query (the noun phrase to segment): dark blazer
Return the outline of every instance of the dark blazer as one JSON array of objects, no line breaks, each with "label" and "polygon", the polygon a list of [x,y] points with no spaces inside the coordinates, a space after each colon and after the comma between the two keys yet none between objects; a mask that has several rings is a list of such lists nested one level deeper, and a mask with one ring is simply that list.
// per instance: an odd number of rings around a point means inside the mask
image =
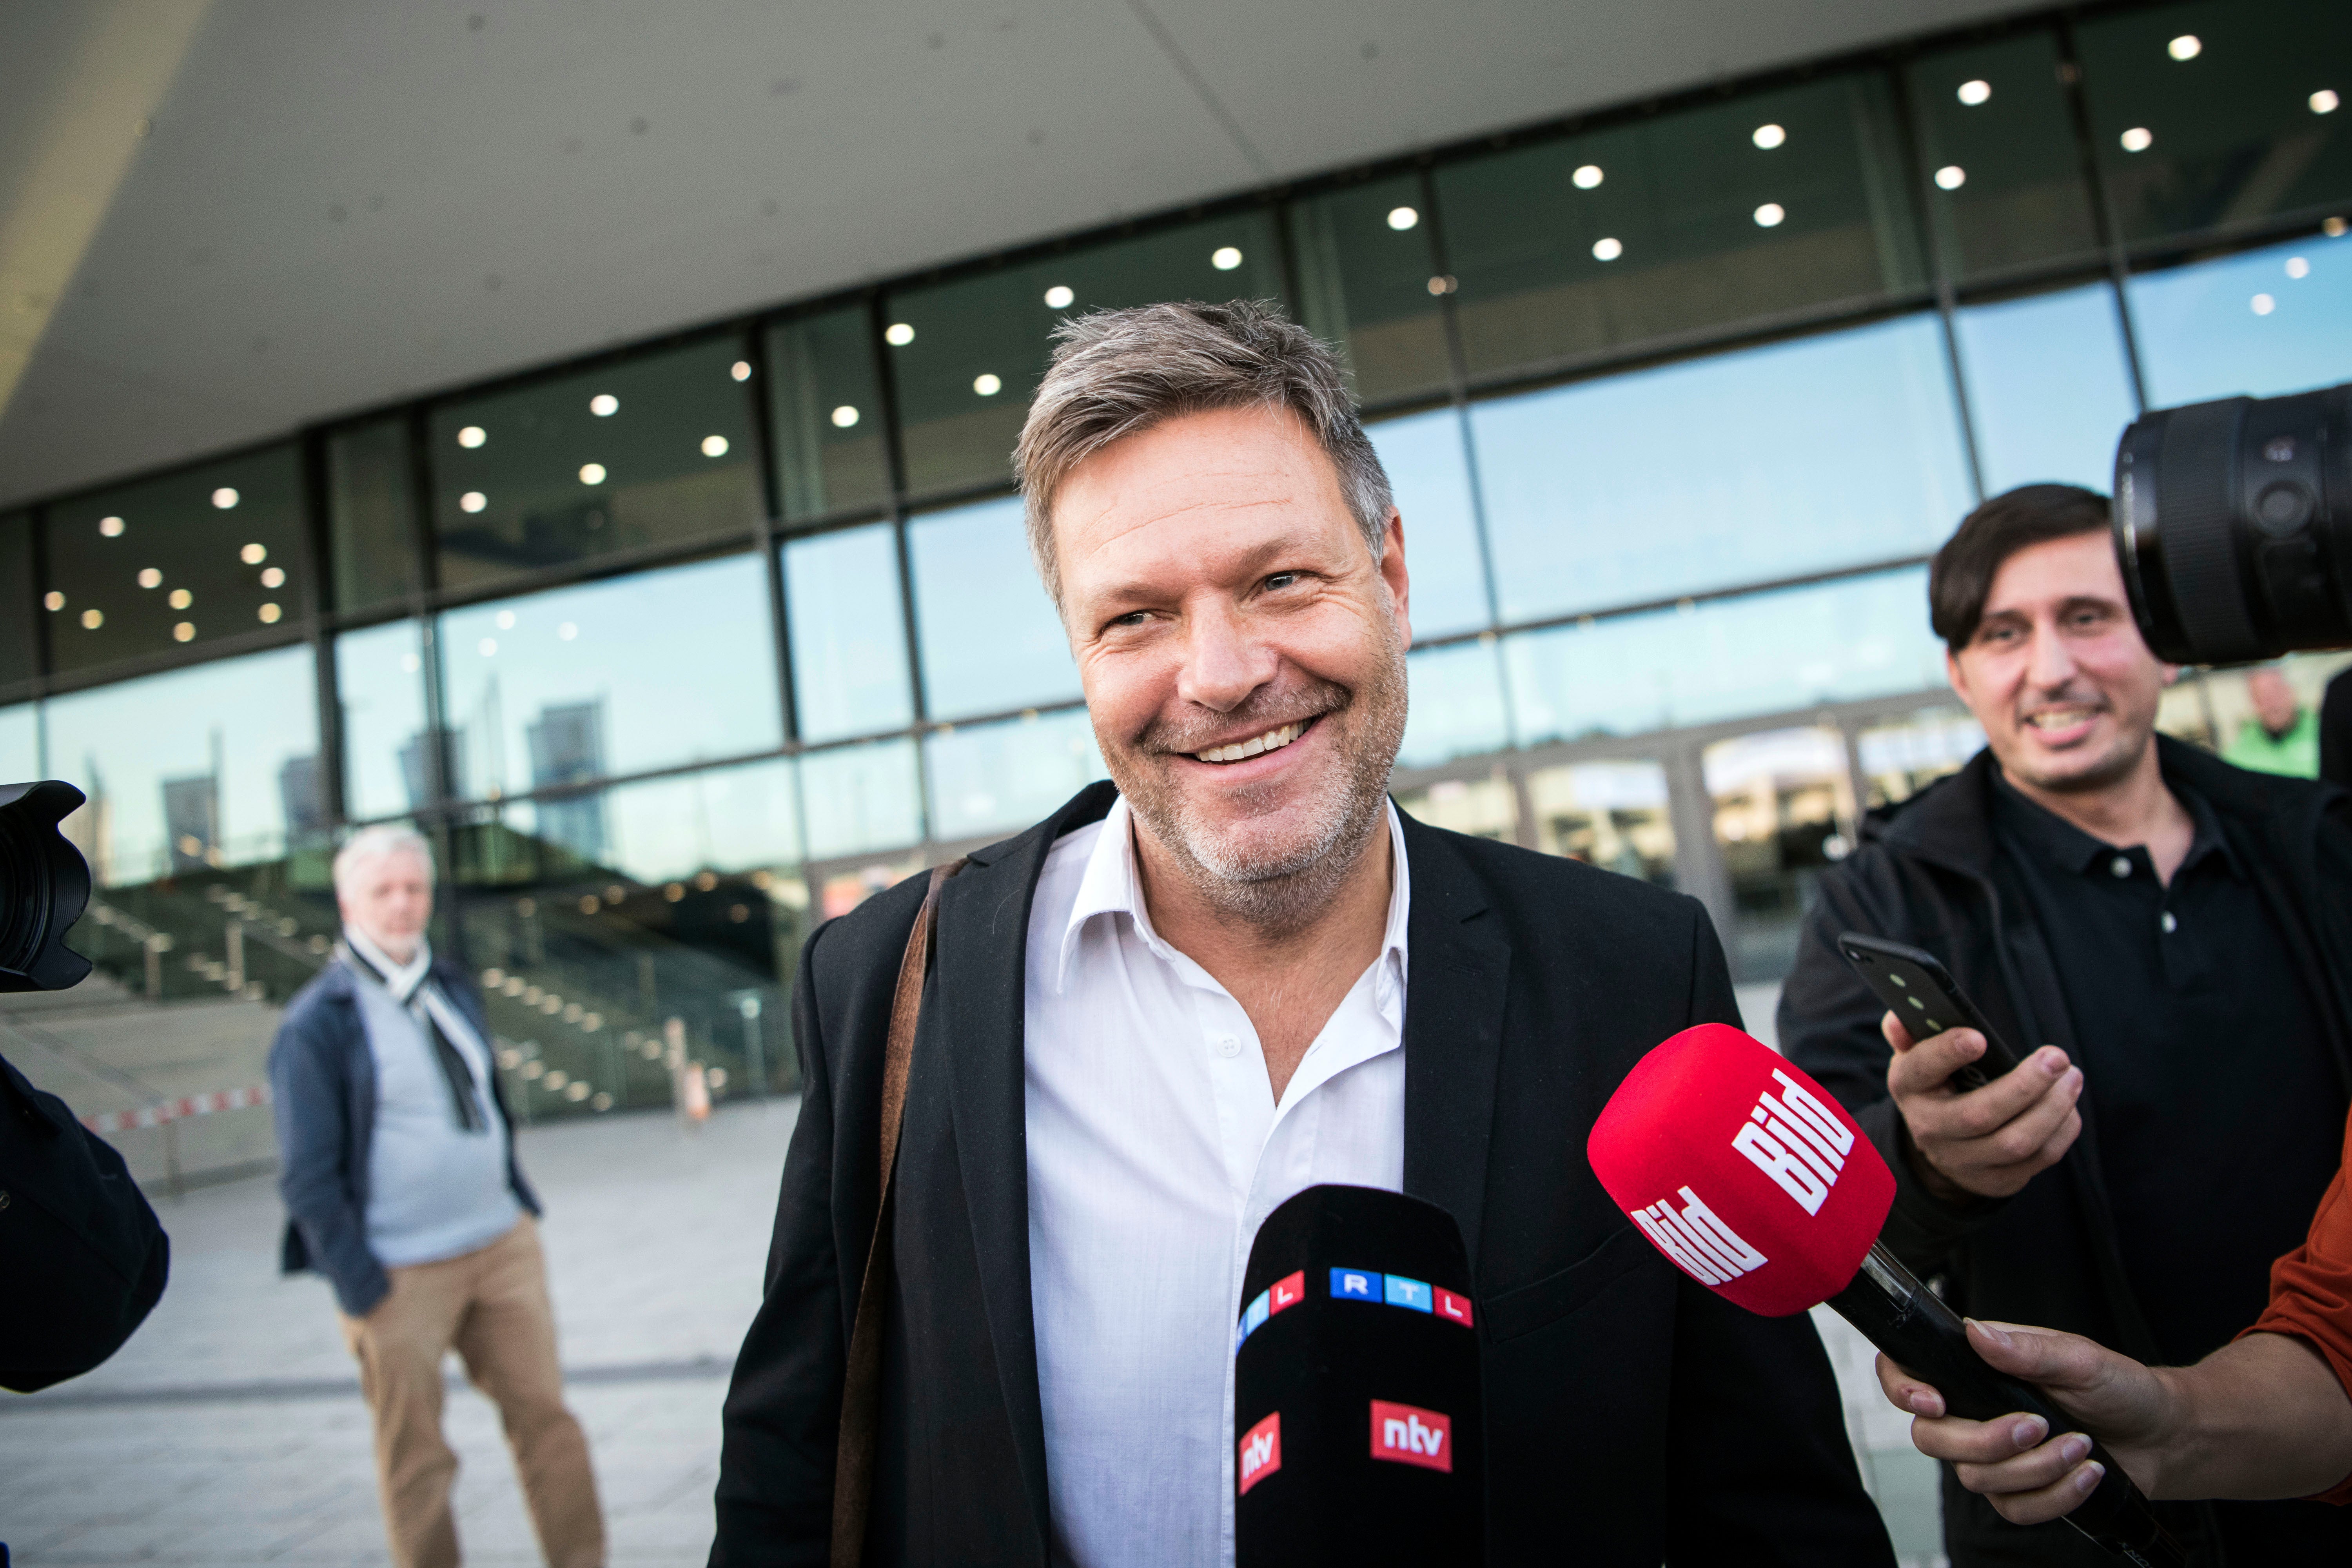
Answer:
[{"label": "dark blazer", "polygon": [[[1486,1388],[1492,1562],[1892,1563],[1885,1530],[1858,1481],[1827,1360],[1808,1319],[1757,1319],[1722,1303],[1661,1259],[1598,1185],[1583,1155],[1587,1131],[1622,1078],[1648,1048],[1687,1025],[1739,1018],[1717,941],[1698,903],[1592,868],[1423,826],[1404,819],[1412,890],[1407,1001],[1404,1189],[1454,1213],[1474,1263]],[[898,1282],[887,1310],[869,1562],[1045,1565],[1051,1530],[1027,1253],[1024,1092],[1024,948],[1034,887],[1054,839],[1108,811],[1115,791],[1097,784],[1030,832],[981,852],[946,888],[905,1113],[892,1233]],[[844,1356],[877,1206],[879,1075],[894,979],[925,883],[917,877],[811,935],[794,985],[804,1097],[785,1166],[762,1307],[747,1336],[725,1406],[714,1566],[825,1562]]]},{"label": "dark blazer", "polygon": [[[279,1188],[289,1215],[281,1244],[281,1269],[288,1274],[313,1268],[328,1278],[342,1312],[363,1317],[391,1289],[388,1277],[367,1246],[365,1218],[375,1104],[375,1067],[356,1004],[355,977],[345,963],[333,961],[290,1000],[273,1043],[268,1066],[281,1163]],[[490,1049],[496,1047],[478,993],[463,969],[436,954],[430,975]],[[509,1133],[508,1179],[519,1203],[533,1215],[541,1212],[538,1198],[519,1168],[512,1135],[513,1121],[494,1062],[488,1075],[493,1100]]]},{"label": "dark blazer", "polygon": [[[2086,1100],[2082,1135],[2062,1161],[2010,1199],[1947,1203],[1926,1191],[1907,1153],[1908,1140],[1885,1082],[1891,1052],[1878,1028],[1885,1010],[1834,950],[1838,932],[1854,929],[1927,948],[2021,1053],[2049,1042],[2079,1058],[2064,986],[2026,901],[1998,851],[1991,824],[1994,759],[1986,750],[1957,774],[1865,822],[1855,854],[1823,876],[1779,1012],[1780,1045],[1850,1109],[1896,1173],[1897,1194],[1884,1238],[1918,1273],[1945,1275],[1949,1301],[1966,1313],[2076,1331],[2149,1363],[2163,1359],[2123,1265],[2098,1153],[2100,1127]],[[2337,1071],[2352,1089],[2352,796],[2331,785],[2248,772],[2163,736],[2157,737],[2165,773],[2204,795],[2307,977]],[[1956,1562],[2090,1562],[2095,1557],[2063,1527],[2020,1531],[1946,1474],[1945,1531]],[[2265,1527],[2245,1510],[2305,1513],[2302,1504],[2159,1505],[2184,1535],[2241,1537]],[[2352,1520],[2337,1513],[2329,1523],[2352,1531]]]}]

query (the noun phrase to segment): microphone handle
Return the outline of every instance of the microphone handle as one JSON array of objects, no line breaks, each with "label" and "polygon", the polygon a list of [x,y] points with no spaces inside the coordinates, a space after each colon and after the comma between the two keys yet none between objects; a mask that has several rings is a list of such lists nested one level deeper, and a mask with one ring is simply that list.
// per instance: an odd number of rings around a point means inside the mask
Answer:
[{"label": "microphone handle", "polygon": [[[1936,1386],[1952,1415],[1983,1421],[2019,1412],[2042,1415],[2053,1435],[2073,1425],[2033,1388],[2004,1376],[1983,1361],[1968,1341],[1962,1320],[1879,1243],[1874,1243],[1853,1281],[1826,1302],[1892,1360]],[[2187,1556],[2123,1468],[2095,1440],[2090,1457],[2105,1468],[2100,1485],[2066,1520],[2098,1545],[2123,1561],[2150,1568],[2185,1568]]]}]

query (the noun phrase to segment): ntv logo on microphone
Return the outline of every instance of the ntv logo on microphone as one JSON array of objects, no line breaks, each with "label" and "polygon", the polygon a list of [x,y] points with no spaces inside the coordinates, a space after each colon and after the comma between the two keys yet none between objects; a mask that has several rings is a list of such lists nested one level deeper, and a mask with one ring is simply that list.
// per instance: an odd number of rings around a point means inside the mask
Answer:
[{"label": "ntv logo on microphone", "polygon": [[1781,1088],[1779,1095],[1765,1089],[1732,1140],[1732,1146],[1777,1184],[1811,1215],[1818,1215],[1854,1143],[1854,1134],[1827,1107],[1781,1070],[1771,1073]]}]

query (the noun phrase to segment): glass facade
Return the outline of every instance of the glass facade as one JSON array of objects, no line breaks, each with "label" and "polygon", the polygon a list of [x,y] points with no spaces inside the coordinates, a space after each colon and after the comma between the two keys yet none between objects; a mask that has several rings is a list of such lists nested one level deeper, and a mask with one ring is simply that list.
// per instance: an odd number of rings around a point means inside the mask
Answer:
[{"label": "glass facade", "polygon": [[[413,820],[444,857],[442,934],[491,990],[501,1058],[534,1116],[653,1102],[695,1061],[729,1094],[789,1085],[783,987],[806,930],[926,863],[1031,823],[1102,772],[1065,636],[1032,569],[1006,460],[1058,321],[1088,310],[1167,299],[1276,299],[1341,351],[1403,511],[1415,647],[1398,797],[1429,820],[1684,889],[1710,904],[1744,978],[1773,975],[1813,876],[1851,844],[1855,812],[1913,794],[1976,748],[1926,625],[1923,560],[1980,496],[2038,479],[2106,486],[2115,436],[2143,406],[2320,386],[2352,376],[2352,172],[2333,72],[2352,54],[2340,5],[2263,1],[2032,16],[1829,68],[1528,130],[961,265],[388,412],[0,516],[0,773],[68,777],[92,797],[70,826],[100,875],[99,962],[155,994],[282,994],[317,968],[334,927],[326,854],[348,824]],[[2166,726],[2219,745],[2244,718],[2232,676],[2195,676],[2167,698]]]}]

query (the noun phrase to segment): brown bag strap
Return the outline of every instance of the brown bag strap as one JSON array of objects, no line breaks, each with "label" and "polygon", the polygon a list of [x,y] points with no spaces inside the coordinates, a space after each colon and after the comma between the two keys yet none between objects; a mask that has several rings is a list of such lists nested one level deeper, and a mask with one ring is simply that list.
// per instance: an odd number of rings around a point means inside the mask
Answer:
[{"label": "brown bag strap", "polygon": [[925,897],[903,954],[893,1000],[886,1045],[880,1114],[880,1194],[876,1227],[866,1261],[846,1363],[837,1447],[830,1563],[834,1568],[857,1568],[866,1539],[878,1422],[881,1331],[891,1270],[891,1255],[887,1241],[894,1207],[893,1175],[909,1077],[912,1052],[942,888],[966,863],[962,858],[933,868]]}]

